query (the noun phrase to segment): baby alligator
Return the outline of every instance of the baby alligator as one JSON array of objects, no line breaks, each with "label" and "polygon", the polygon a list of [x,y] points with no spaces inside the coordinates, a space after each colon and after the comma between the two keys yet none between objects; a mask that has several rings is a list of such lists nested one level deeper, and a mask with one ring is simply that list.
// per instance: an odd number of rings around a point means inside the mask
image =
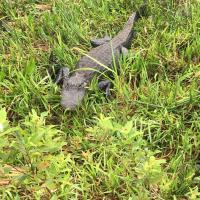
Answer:
[{"label": "baby alligator", "polygon": [[[61,105],[66,109],[70,110],[74,110],[80,103],[83,99],[85,95],[87,89],[85,88],[88,86],[95,74],[99,72],[101,73],[108,70],[103,66],[112,67],[113,63],[113,57],[117,65],[119,58],[120,54],[127,54],[127,48],[130,48],[133,37],[134,36],[133,25],[139,17],[141,12],[141,8],[140,11],[133,13],[129,18],[122,31],[117,34],[112,40],[107,36],[103,38],[91,40],[91,43],[93,47],[89,52],[89,53],[81,58],[80,59],[76,66],[76,71],[69,77],[69,68],[61,68],[56,80],[56,84],[62,80],[63,82],[61,98]],[[99,88],[106,90],[106,96],[110,95],[110,88],[111,82],[107,80],[103,80],[99,82]]]}]

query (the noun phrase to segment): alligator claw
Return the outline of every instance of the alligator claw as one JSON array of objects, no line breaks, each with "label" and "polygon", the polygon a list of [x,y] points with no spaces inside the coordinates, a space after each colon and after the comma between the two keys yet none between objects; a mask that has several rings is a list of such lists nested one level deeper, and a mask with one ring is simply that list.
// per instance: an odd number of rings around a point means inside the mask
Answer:
[{"label": "alligator claw", "polygon": [[92,47],[97,47],[106,43],[107,41],[108,43],[111,39],[107,34],[104,38],[100,38],[96,39],[96,38],[91,39],[91,42],[90,40]]},{"label": "alligator claw", "polygon": [[111,95],[110,90],[111,85],[111,81],[109,80],[102,80],[104,81],[100,81],[98,84],[99,89],[104,90],[105,88],[106,98],[107,98]]},{"label": "alligator claw", "polygon": [[62,67],[59,71],[56,77],[55,83],[58,84],[66,78],[70,77],[69,76],[69,70],[70,72],[69,68],[65,67]]}]

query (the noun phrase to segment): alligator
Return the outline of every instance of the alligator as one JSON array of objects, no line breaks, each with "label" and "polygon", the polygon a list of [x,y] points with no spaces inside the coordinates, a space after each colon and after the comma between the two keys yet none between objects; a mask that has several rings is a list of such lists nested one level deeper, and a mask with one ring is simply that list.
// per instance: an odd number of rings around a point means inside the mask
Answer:
[{"label": "alligator", "polygon": [[[121,31],[112,39],[108,36],[103,37],[105,38],[93,39],[91,40],[91,44],[93,48],[89,51],[89,53],[80,58],[80,59],[76,65],[76,70],[69,76],[70,72],[69,68],[65,67],[60,69],[56,79],[56,83],[62,81],[61,104],[63,108],[70,110],[74,110],[82,101],[86,93],[88,87],[93,77],[98,73],[104,73],[107,69],[107,67],[112,68],[114,61],[117,66],[120,64],[118,62],[120,55],[127,55],[128,49],[131,45],[131,42],[134,36],[134,32],[133,27],[134,24],[138,19],[141,15],[141,9],[137,10],[139,11],[133,13],[129,18],[124,27],[122,31]],[[107,98],[110,94],[111,81],[107,80],[100,79],[99,84],[98,83],[100,89],[105,89]]]}]

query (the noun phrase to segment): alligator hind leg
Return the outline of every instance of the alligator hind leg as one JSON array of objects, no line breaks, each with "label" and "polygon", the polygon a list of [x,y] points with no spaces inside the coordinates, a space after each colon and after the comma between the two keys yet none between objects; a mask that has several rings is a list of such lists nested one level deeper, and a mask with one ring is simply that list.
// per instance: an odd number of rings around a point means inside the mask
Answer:
[{"label": "alligator hind leg", "polygon": [[91,39],[91,42],[90,40],[92,47],[96,47],[106,43],[107,41],[108,43],[111,39],[107,34],[104,38],[100,38],[96,39],[96,38]]},{"label": "alligator hind leg", "polygon": [[99,89],[104,90],[105,90],[106,96],[107,99],[111,94],[110,92],[111,82],[110,80],[103,80],[99,82],[98,85]]},{"label": "alligator hind leg", "polygon": [[69,68],[65,67],[62,67],[59,71],[56,77],[55,82],[57,84],[58,84],[66,78],[70,77],[69,76],[69,70],[70,72]]}]

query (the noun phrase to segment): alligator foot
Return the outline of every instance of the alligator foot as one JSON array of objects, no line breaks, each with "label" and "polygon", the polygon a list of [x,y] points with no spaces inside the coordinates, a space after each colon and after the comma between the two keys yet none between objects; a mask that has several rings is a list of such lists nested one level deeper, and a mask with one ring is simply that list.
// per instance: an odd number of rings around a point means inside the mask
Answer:
[{"label": "alligator foot", "polygon": [[96,39],[97,38],[91,39],[90,43],[91,42],[92,47],[97,47],[106,43],[107,42],[108,42],[112,39],[110,37],[106,35],[104,38],[100,38]]},{"label": "alligator foot", "polygon": [[69,68],[65,67],[62,67],[59,71],[56,77],[55,83],[58,84],[66,78],[70,77],[69,76],[69,70],[70,72]]},{"label": "alligator foot", "polygon": [[105,90],[106,94],[106,98],[107,98],[112,94],[110,93],[111,81],[109,80],[102,80],[104,81],[100,81],[98,84],[99,89],[104,90]]}]

